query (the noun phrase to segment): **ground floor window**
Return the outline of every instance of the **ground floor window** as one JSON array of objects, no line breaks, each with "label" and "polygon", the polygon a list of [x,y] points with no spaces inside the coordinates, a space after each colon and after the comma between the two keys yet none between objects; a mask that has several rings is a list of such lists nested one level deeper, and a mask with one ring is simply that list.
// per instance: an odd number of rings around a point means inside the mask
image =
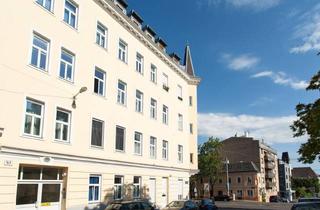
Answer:
[{"label": "ground floor window", "polygon": [[242,196],[242,190],[237,190],[237,198],[240,198],[241,200]]},{"label": "ground floor window", "polygon": [[254,193],[253,194],[253,190],[247,190],[247,193],[248,197],[253,197]]},{"label": "ground floor window", "polygon": [[133,183],[133,198],[140,198],[141,190],[141,177],[137,176],[134,176]]},{"label": "ground floor window", "polygon": [[101,183],[101,176],[99,175],[90,175],[89,180],[89,193],[88,198],[89,202],[96,202],[100,201]]},{"label": "ground floor window", "polygon": [[114,198],[115,200],[119,200],[122,199],[123,195],[123,176],[117,176],[119,175],[115,176],[114,181]]}]

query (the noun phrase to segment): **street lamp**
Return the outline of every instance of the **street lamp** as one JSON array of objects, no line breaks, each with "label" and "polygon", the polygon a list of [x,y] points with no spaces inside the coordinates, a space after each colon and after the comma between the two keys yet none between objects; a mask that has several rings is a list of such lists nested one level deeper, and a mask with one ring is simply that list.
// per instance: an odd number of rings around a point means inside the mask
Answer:
[{"label": "street lamp", "polygon": [[79,91],[72,97],[73,101],[72,104],[72,108],[74,108],[75,110],[76,106],[76,100],[78,95],[86,91],[87,91],[87,87],[81,87]]},{"label": "street lamp", "polygon": [[230,187],[229,184],[230,184],[229,181],[229,174],[228,169],[229,159],[228,161],[227,156],[225,161],[226,167],[226,181],[227,195],[229,196]]}]

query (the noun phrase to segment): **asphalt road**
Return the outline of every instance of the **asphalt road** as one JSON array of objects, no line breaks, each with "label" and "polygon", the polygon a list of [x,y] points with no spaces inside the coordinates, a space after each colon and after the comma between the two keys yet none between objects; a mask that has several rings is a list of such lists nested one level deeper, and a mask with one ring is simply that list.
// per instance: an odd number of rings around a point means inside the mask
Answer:
[{"label": "asphalt road", "polygon": [[293,204],[283,203],[265,203],[246,201],[239,201],[221,202],[217,201],[216,204],[218,206],[219,210],[290,210],[292,205]]}]

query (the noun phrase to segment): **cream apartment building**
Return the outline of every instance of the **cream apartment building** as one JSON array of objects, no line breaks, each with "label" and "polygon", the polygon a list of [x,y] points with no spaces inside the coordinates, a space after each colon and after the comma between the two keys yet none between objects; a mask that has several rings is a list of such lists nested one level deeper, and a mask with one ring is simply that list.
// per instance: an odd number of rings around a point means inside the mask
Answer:
[{"label": "cream apartment building", "polygon": [[143,20],[136,11],[127,11],[127,3],[123,0],[10,0],[2,3],[0,9],[0,24],[2,28],[0,35],[0,184],[0,209],[39,210],[75,210],[93,207],[97,203],[115,199],[134,198],[147,198],[158,206],[163,206],[172,200],[187,198],[189,190],[189,176],[197,172],[197,89],[200,79],[195,76],[189,46],[186,47],[183,62],[176,53],[168,55],[166,51],[166,44],[151,27],[143,23]]}]

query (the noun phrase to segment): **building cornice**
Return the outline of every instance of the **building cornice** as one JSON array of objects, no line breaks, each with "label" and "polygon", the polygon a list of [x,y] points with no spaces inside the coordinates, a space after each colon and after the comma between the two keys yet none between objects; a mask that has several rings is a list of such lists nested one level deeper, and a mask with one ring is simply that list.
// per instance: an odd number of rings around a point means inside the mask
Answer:
[{"label": "building cornice", "polygon": [[172,171],[179,172],[186,172],[190,174],[195,174],[196,170],[187,168],[173,167],[167,166],[163,166],[152,164],[140,163],[136,163],[123,161],[110,159],[106,159],[91,157],[82,156],[66,154],[58,153],[54,153],[35,150],[24,149],[4,146],[0,146],[0,155],[2,154],[20,156],[30,157],[31,156],[37,158],[42,158],[47,157],[57,161],[62,160],[70,162],[70,161],[91,163],[100,164],[113,165],[138,168],[153,169]]},{"label": "building cornice", "polygon": [[197,85],[200,83],[201,79],[198,77],[190,77],[187,73],[183,71],[179,65],[179,64],[175,63],[170,56],[166,53],[154,42],[137,26],[132,22],[128,16],[118,9],[112,0],[93,0],[99,5],[107,12],[117,21],[128,31],[133,35],[143,44],[148,48],[158,57],[165,63],[175,72],[186,81],[191,85]]}]

